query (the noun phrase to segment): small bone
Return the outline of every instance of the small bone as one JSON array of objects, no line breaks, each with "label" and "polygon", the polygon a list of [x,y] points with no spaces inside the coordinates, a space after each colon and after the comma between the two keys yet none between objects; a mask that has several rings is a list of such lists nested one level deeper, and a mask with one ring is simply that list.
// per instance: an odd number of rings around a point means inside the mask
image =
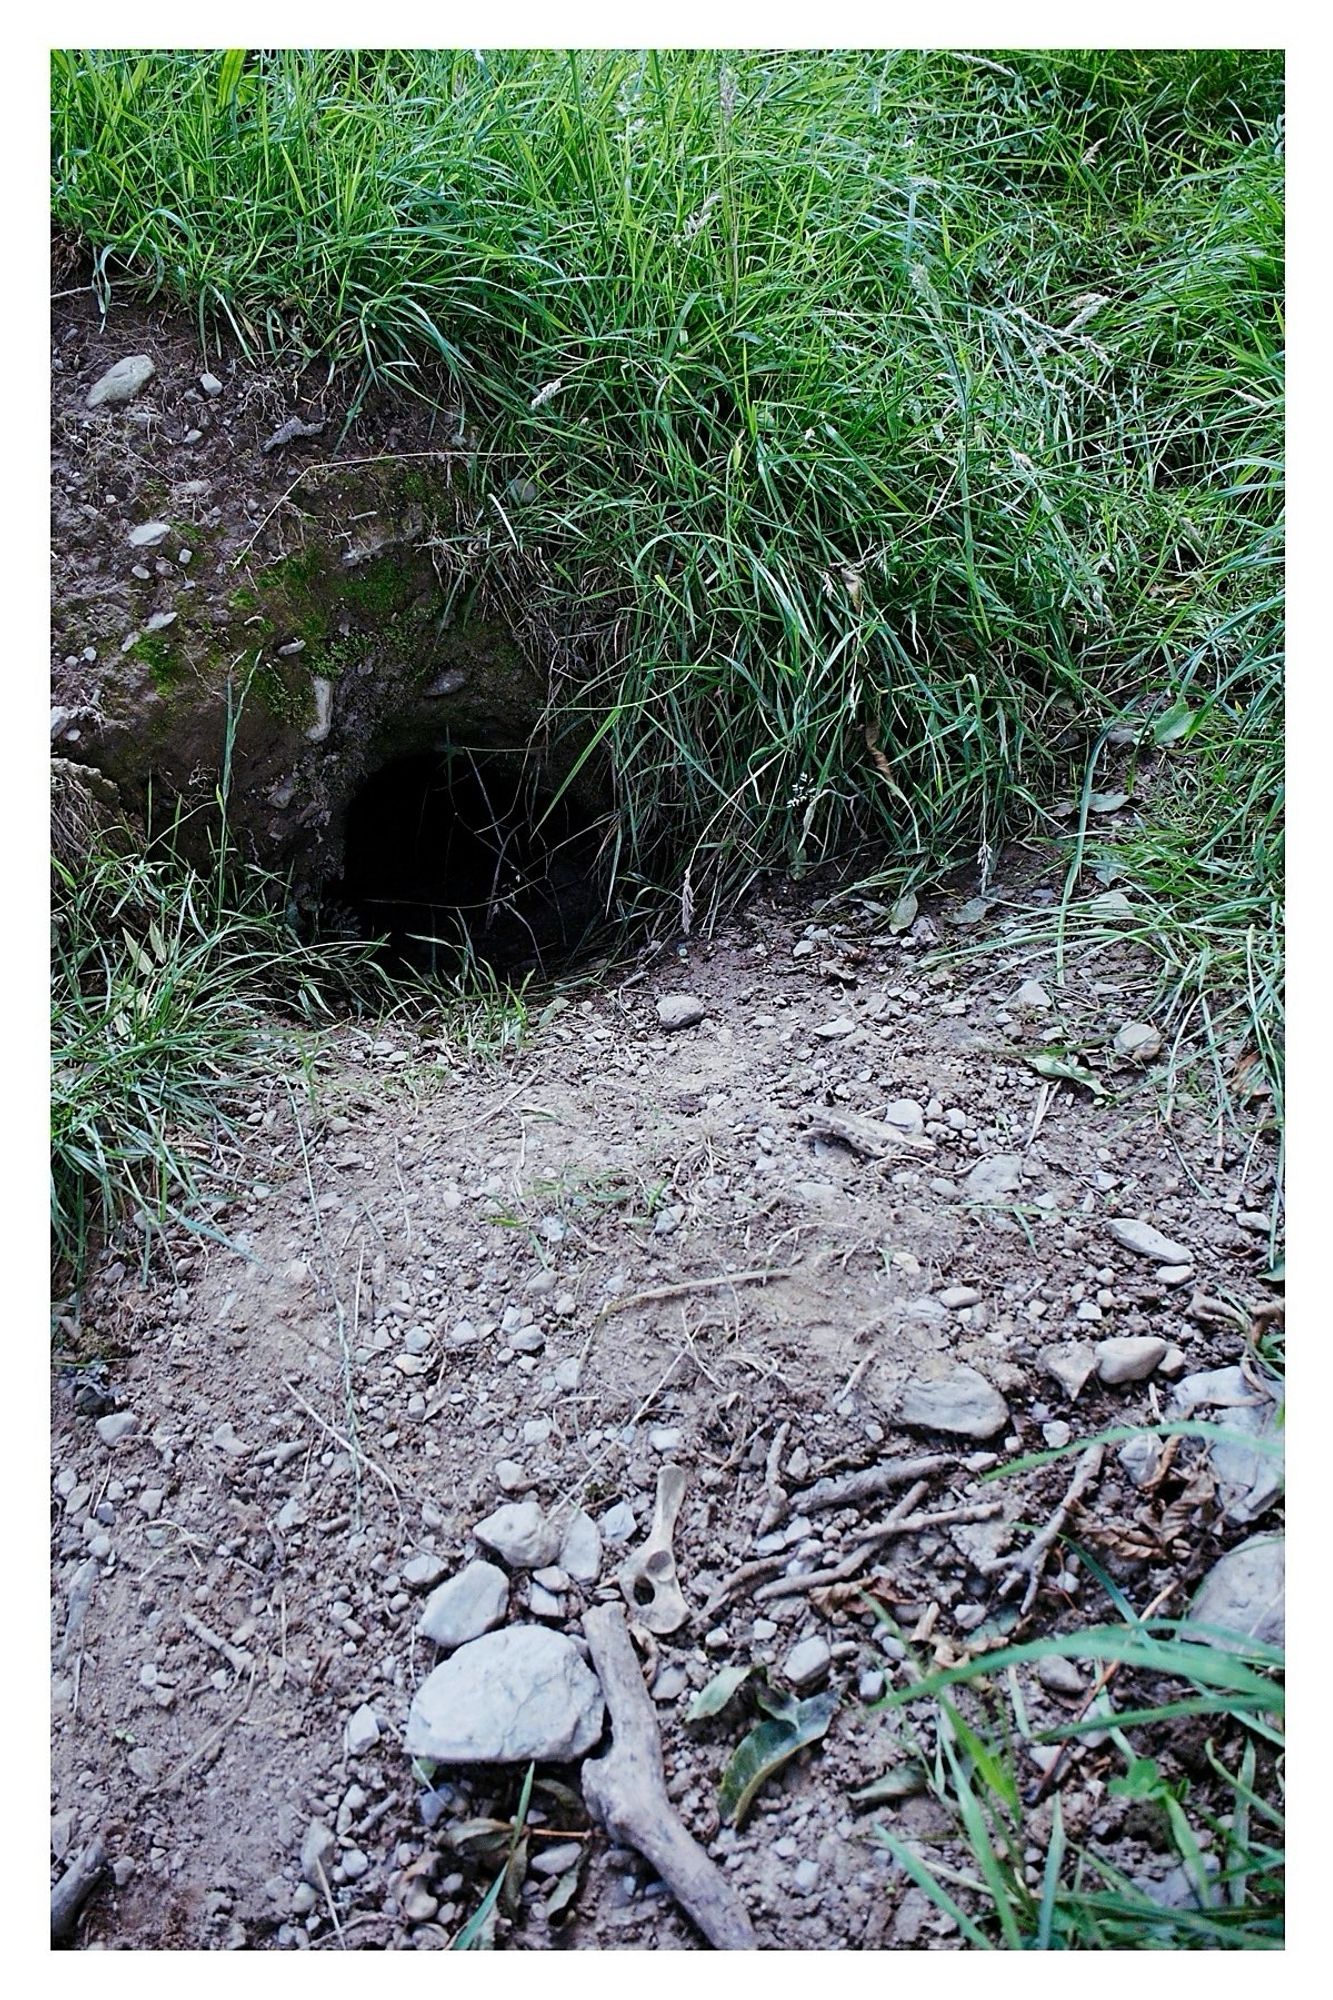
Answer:
[{"label": "small bone", "polygon": [[601,1758],[585,1762],[581,1779],[588,1809],[614,1839],[641,1852],[715,1949],[756,1950],[759,1944],[748,1916],[731,1885],[687,1831],[667,1797],[660,1733],[619,1605],[592,1606],[581,1620],[611,1718],[612,1746]]},{"label": "small bone", "polygon": [[[687,1481],[685,1469],[670,1463],[659,1471],[655,1508],[650,1530],[642,1546],[628,1556],[618,1572],[619,1585],[634,1617],[652,1633],[660,1636],[672,1633],[689,1620],[690,1612],[678,1584],[672,1540]],[[641,1602],[641,1594],[645,1587],[652,1594]]]}]

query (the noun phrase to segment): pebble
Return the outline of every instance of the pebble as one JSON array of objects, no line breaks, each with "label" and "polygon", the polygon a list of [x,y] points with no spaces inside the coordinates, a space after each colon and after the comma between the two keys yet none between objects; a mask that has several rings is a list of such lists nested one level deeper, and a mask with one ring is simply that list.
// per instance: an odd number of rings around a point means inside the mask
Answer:
[{"label": "pebble", "polygon": [[704,1019],[707,1011],[702,1001],[692,995],[684,993],[661,995],[656,1001],[656,1010],[659,1023],[666,1030],[674,1032],[697,1024]]},{"label": "pebble", "polygon": [[1051,1007],[1050,996],[1040,982],[1030,979],[1023,982],[1010,1004],[1021,1010],[1035,1012],[1048,1012]]},{"label": "pebble", "polygon": [[602,1535],[590,1516],[581,1507],[573,1512],[564,1531],[558,1552],[558,1566],[579,1583],[594,1584],[600,1575],[603,1561]]},{"label": "pebble", "polygon": [[128,540],[131,547],[144,548],[155,546],[167,538],[171,532],[170,526],[167,522],[152,521],[135,526],[129,531]]},{"label": "pebble", "polygon": [[486,1634],[463,1646],[429,1675],[412,1700],[404,1741],[407,1754],[450,1764],[526,1762],[533,1759],[569,1762],[591,1750],[603,1730],[604,1706],[599,1682],[569,1637],[543,1627],[519,1624]]},{"label": "pebble", "polygon": [[814,1635],[798,1643],[788,1654],[783,1666],[784,1677],[799,1691],[814,1686],[825,1678],[830,1667],[832,1656],[829,1644],[820,1636]]},{"label": "pebble", "polygon": [[631,1539],[637,1531],[637,1523],[635,1515],[628,1503],[622,1501],[615,1504],[601,1517],[600,1530],[603,1540],[613,1545],[619,1545]]},{"label": "pebble", "polygon": [[924,1115],[920,1106],[915,1100],[901,1099],[890,1102],[884,1109],[882,1122],[910,1135],[919,1136],[924,1130]]},{"label": "pebble", "polygon": [[445,1573],[447,1565],[444,1559],[430,1552],[422,1552],[406,1561],[400,1572],[403,1584],[410,1589],[417,1590],[429,1589],[439,1582]]},{"label": "pebble", "polygon": [[531,1856],[527,1865],[530,1873],[540,1878],[557,1876],[576,1866],[582,1858],[584,1850],[582,1843],[570,1841],[552,1846],[540,1846]]},{"label": "pebble", "polygon": [[461,1572],[436,1586],[427,1601],[416,1630],[442,1648],[455,1648],[483,1635],[503,1622],[508,1609],[510,1585],[507,1575],[493,1564],[478,1560],[467,1565]]},{"label": "pebble", "polygon": [[1159,1281],[1165,1286],[1174,1288],[1189,1281],[1193,1275],[1193,1266],[1189,1264],[1160,1266],[1156,1275]]},{"label": "pebble", "polygon": [[557,1620],[563,1617],[563,1602],[561,1598],[534,1582],[530,1584],[528,1602],[530,1612],[535,1617],[551,1620]]},{"label": "pebble", "polygon": [[522,1465],[508,1458],[497,1461],[494,1470],[497,1482],[504,1492],[519,1492],[528,1484],[527,1475]]},{"label": "pebble", "polygon": [[138,1425],[138,1417],[134,1412],[120,1411],[98,1419],[96,1425],[97,1434],[104,1444],[112,1447],[121,1439],[131,1434]]},{"label": "pebble", "polygon": [[649,1432],[649,1443],[653,1449],[663,1454],[678,1450],[683,1441],[683,1430],[673,1427],[658,1427]]},{"label": "pebble", "polygon": [[561,1593],[569,1588],[571,1579],[568,1573],[558,1565],[549,1565],[532,1573],[534,1582],[542,1588],[553,1593]]},{"label": "pebble", "polygon": [[337,1854],[337,1840],[331,1828],[321,1821],[317,1820],[311,1822],[300,1848],[300,1867],[303,1880],[318,1889],[321,1870],[327,1876],[330,1872]]},{"label": "pebble", "polygon": [[224,383],[211,372],[205,372],[199,376],[199,386],[208,397],[215,398],[223,392]]},{"label": "pebble", "polygon": [[858,1696],[864,1702],[871,1703],[879,1700],[885,1694],[886,1678],[882,1670],[868,1669],[858,1677]]},{"label": "pebble", "polygon": [[935,1295],[940,1305],[952,1310],[961,1310],[981,1302],[981,1292],[970,1286],[958,1285],[948,1287]]},{"label": "pebble", "polygon": [[1167,1342],[1159,1336],[1121,1336],[1106,1339],[1097,1343],[1097,1375],[1102,1384],[1112,1386],[1145,1380],[1153,1372],[1167,1351]]},{"label": "pebble", "polygon": [[360,1756],[370,1749],[379,1740],[380,1731],[377,1719],[370,1705],[364,1702],[349,1717],[344,1729],[344,1743],[348,1756]]},{"label": "pebble", "polygon": [[998,1202],[1020,1191],[1022,1172],[1021,1156],[1017,1154],[1002,1154],[981,1159],[968,1173],[962,1184],[968,1198],[975,1201]]},{"label": "pebble", "polygon": [[1062,1449],[1069,1444],[1072,1434],[1069,1424],[1058,1418],[1042,1424],[1042,1436],[1049,1449]]},{"label": "pebble", "polygon": [[[1262,1535],[1251,1538],[1225,1554],[1208,1572],[1190,1608],[1188,1626],[1182,1630],[1182,1636],[1201,1639],[1222,1650],[1238,1650],[1241,1640],[1251,1638],[1279,1646],[1285,1643],[1285,1536]],[[1216,1627],[1221,1633],[1234,1635],[1231,1640],[1188,1630],[1193,1625]]]},{"label": "pebble", "polygon": [[1105,1225],[1107,1232],[1119,1245],[1135,1254],[1168,1266],[1192,1265],[1191,1253],[1184,1247],[1168,1238],[1153,1226],[1135,1218],[1116,1217],[1108,1219]]},{"label": "pebble", "polygon": [[472,1528],[473,1537],[484,1547],[491,1549],[512,1567],[531,1569],[541,1567],[560,1557],[564,1567],[577,1574],[562,1550],[558,1525],[547,1517],[535,1501],[505,1504]]},{"label": "pebble", "polygon": [[1115,1052],[1122,1057],[1138,1061],[1149,1061],[1161,1051],[1162,1037],[1159,1031],[1149,1023],[1131,1021],[1124,1024],[1116,1034],[1113,1045]]},{"label": "pebble", "polygon": [[856,1031],[857,1023],[852,1017],[844,1015],[835,1017],[814,1027],[811,1031],[817,1037],[828,1040],[842,1039]]},{"label": "pebble", "polygon": [[1085,1341],[1073,1340],[1049,1345],[1040,1350],[1039,1360],[1044,1370],[1065,1389],[1071,1400],[1075,1399],[1097,1369],[1097,1356],[1091,1345]]},{"label": "pebble", "polygon": [[794,1871],[794,1885],[799,1894],[810,1894],[819,1883],[820,1871],[818,1863],[807,1858],[798,1863]]},{"label": "pebble", "polygon": [[122,358],[105,371],[89,391],[86,400],[86,407],[117,406],[127,403],[143,389],[156,373],[155,364],[148,355],[132,355]]},{"label": "pebble", "polygon": [[522,1437],[524,1444],[532,1446],[545,1444],[551,1437],[553,1426],[551,1420],[543,1417],[526,1420],[522,1428]]},{"label": "pebble", "polygon": [[545,1347],[545,1337],[536,1326],[528,1326],[518,1330],[510,1338],[509,1344],[518,1354],[535,1355],[542,1353]]},{"label": "pebble", "polygon": [[341,1867],[344,1880],[351,1882],[359,1880],[369,1872],[371,1864],[367,1856],[355,1847],[346,1851],[342,1856]]},{"label": "pebble", "polygon": [[664,1665],[660,1668],[652,1684],[651,1693],[654,1701],[663,1703],[676,1700],[689,1688],[688,1672],[681,1664],[672,1662]]},{"label": "pebble", "polygon": [[1039,1660],[1036,1671],[1038,1682],[1049,1691],[1068,1699],[1080,1698],[1087,1691],[1078,1667],[1071,1661],[1059,1655],[1051,1655]]},{"label": "pebble", "polygon": [[977,1370],[963,1366],[942,1377],[914,1382],[906,1389],[897,1413],[902,1423],[985,1440],[1002,1431],[1009,1424],[1009,1411],[1001,1394]]},{"label": "pebble", "polygon": [[1118,1449],[1117,1458],[1133,1484],[1140,1489],[1146,1488],[1155,1477],[1161,1460],[1161,1445],[1155,1437],[1146,1434],[1126,1440]]}]

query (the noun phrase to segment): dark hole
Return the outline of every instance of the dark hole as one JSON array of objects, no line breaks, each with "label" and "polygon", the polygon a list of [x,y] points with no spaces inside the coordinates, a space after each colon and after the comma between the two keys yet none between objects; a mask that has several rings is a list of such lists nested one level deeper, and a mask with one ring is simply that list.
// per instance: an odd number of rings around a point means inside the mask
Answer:
[{"label": "dark hole", "polygon": [[633,1595],[636,1603],[643,1605],[648,1605],[654,1600],[656,1593],[647,1579],[641,1577],[635,1580],[633,1587]]},{"label": "dark hole", "polygon": [[353,798],[346,821],[344,875],[326,896],[326,907],[341,905],[361,936],[386,938],[386,961],[420,971],[450,973],[471,958],[507,975],[529,971],[547,975],[586,950],[603,911],[603,830],[537,784],[521,753],[455,751],[399,758],[377,771]]}]

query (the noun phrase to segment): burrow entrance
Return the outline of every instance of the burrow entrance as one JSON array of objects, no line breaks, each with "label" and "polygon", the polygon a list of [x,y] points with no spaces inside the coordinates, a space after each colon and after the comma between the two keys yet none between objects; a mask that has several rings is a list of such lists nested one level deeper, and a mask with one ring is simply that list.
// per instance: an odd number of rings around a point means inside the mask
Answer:
[{"label": "burrow entrance", "polygon": [[530,971],[548,976],[586,951],[605,916],[609,852],[608,823],[543,785],[525,752],[448,750],[398,756],[374,772],[354,795],[346,812],[343,877],[326,891],[326,906],[350,915],[360,936],[383,938],[387,966],[445,975],[472,960],[506,976]]}]

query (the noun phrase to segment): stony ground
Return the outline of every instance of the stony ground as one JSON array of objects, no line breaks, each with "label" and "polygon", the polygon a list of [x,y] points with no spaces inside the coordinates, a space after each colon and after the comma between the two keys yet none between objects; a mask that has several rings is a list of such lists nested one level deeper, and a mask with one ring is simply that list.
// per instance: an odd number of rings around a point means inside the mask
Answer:
[{"label": "stony ground", "polygon": [[[1020,1556],[1067,1486],[1077,1458],[988,1482],[995,1463],[1172,1411],[1182,1378],[1248,1361],[1275,1294],[1265,1282],[1274,1154],[1258,1102],[1239,1133],[1182,1097],[1166,1113],[1152,1037],[1120,1032],[1149,1013],[1143,970],[1119,950],[1074,951],[1063,988],[1046,960],[1003,937],[1049,891],[1029,876],[1022,891],[925,915],[897,936],[874,907],[761,898],[725,937],[648,957],[564,992],[516,1051],[474,1060],[405,1026],[339,1028],[306,1065],[282,1055],[225,1163],[235,1199],[149,1275],[107,1258],[59,1333],[53,1409],[53,1878],[100,1828],[115,1872],[87,1906],[79,1941],[106,1949],[438,1949],[455,1939],[502,1862],[524,1765],[415,1767],[404,1741],[413,1694],[444,1655],[417,1627],[436,1587],[482,1556],[509,1581],[503,1632],[534,1623],[578,1641],[590,1602],[627,1602],[653,1695],[671,1800],[743,1899],[764,1949],[954,1948],[960,1940],[873,1838],[877,1821],[921,1841],[948,1830],[928,1794],[874,1806],[853,1797],[901,1759],[899,1725],[872,1705],[915,1662],[954,1662],[1001,1631],[1059,1631],[1106,1615],[1100,1588],[1075,1557],[1053,1552],[1028,1615]],[[494,1943],[515,1950],[699,1949],[703,1941],[644,1863],[588,1824],[576,1762],[538,1762],[518,1892],[496,1915]],[[1241,1493],[1192,1446],[1106,1457],[1073,1521],[1135,1605],[1184,1602],[1222,1553],[1276,1524],[1272,1493]],[[688,1705],[722,1667],[755,1665],[790,1692],[836,1696],[826,1735],[767,1782],[739,1830],[719,1817],[718,1780],[749,1722],[742,1706],[687,1724]],[[1106,1784],[1117,1758],[1102,1738],[1071,1758],[1061,1790],[1067,1828],[1149,1882],[1171,1865]],[[650,1593],[618,1580],[648,1531],[663,1466],[684,1474],[673,1549],[688,1622],[652,1634]],[[523,1502],[590,1516],[596,1536],[506,1564],[484,1519]],[[921,1458],[919,1479],[830,1505],[813,1482]],[[1074,1713],[1084,1687],[1054,1673],[1023,1686],[1034,1723]],[[1054,1044],[1084,1055],[1105,1095],[1031,1065]],[[932,946],[981,939],[999,950],[930,970]],[[1148,1255],[1125,1221],[1153,1226],[1178,1247]],[[683,993],[688,1025],[666,1029],[657,1002]],[[904,1530],[870,1539],[904,1498]]]}]

